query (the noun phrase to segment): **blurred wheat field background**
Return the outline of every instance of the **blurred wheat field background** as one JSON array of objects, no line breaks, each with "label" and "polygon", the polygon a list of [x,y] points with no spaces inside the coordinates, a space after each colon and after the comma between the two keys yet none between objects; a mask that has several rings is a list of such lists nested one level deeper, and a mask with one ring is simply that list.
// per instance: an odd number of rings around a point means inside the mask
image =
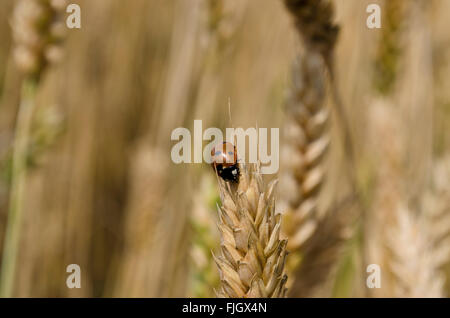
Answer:
[{"label": "blurred wheat field background", "polygon": [[[73,1],[81,6],[82,28],[67,30],[62,48],[63,58],[43,71],[36,88],[25,159],[26,171],[17,254],[11,297],[215,297],[222,281],[213,256],[220,254],[222,241],[217,211],[221,198],[215,175],[209,164],[174,164],[171,159],[171,131],[178,127],[193,128],[195,118],[203,120],[203,127],[280,127],[280,173],[263,177],[268,182],[278,177],[277,210],[282,213],[288,253],[285,266],[288,297],[445,297],[449,296],[450,254],[450,37],[450,0],[349,0],[317,1],[333,11],[296,10],[294,6],[312,1],[270,0],[141,0],[125,1],[114,0]],[[4,260],[17,134],[18,116],[26,77],[14,61],[13,13],[17,0],[3,0],[0,12],[0,252]],[[382,28],[366,28],[367,6],[375,2],[382,7]],[[66,285],[68,264],[80,264],[82,288],[69,289]],[[367,265],[378,264],[381,269],[381,288],[367,288]]]}]

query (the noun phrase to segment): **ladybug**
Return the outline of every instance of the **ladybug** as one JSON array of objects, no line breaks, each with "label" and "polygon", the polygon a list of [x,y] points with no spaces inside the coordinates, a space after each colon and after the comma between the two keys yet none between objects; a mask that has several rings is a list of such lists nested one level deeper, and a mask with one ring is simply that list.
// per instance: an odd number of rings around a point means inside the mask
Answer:
[{"label": "ladybug", "polygon": [[222,179],[226,181],[230,181],[234,183],[238,183],[240,173],[238,164],[236,147],[232,144],[228,142],[224,142],[220,145],[216,145],[211,151],[212,162],[211,164],[213,168]]}]

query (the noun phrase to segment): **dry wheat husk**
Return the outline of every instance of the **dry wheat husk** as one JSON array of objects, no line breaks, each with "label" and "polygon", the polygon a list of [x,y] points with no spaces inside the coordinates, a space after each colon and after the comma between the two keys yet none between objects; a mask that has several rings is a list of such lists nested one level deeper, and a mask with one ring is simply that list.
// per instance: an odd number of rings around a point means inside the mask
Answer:
[{"label": "dry wheat husk", "polygon": [[216,294],[220,297],[276,298],[285,296],[287,276],[284,272],[287,240],[280,240],[281,220],[281,214],[275,214],[275,199],[274,194],[276,179],[265,186],[258,165],[251,163],[248,167],[241,165],[241,176],[238,184],[232,184],[219,179],[220,191],[222,205],[219,209],[219,229],[221,237],[221,253],[214,257],[219,269],[221,286]]}]

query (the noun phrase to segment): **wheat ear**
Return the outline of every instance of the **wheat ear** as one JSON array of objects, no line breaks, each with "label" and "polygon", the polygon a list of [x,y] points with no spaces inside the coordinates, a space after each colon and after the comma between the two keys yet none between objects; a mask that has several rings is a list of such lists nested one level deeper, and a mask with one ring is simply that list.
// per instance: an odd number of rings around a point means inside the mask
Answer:
[{"label": "wheat ear", "polygon": [[16,63],[21,71],[27,76],[38,78],[47,65],[59,61],[62,55],[61,43],[65,35],[66,28],[64,24],[62,12],[64,12],[67,2],[66,0],[19,0],[13,12],[13,16],[11,24],[13,33],[14,43],[14,56]]},{"label": "wheat ear", "polygon": [[342,130],[344,141],[344,145],[348,162],[347,169],[352,182],[353,191],[357,193],[356,178],[351,166],[354,164],[354,147],[351,136],[350,127],[347,119],[348,117],[338,90],[337,83],[334,76],[334,69],[333,60],[335,48],[339,32],[339,26],[333,22],[334,12],[334,6],[330,0],[284,0],[286,6],[293,18],[298,32],[303,41],[306,52],[306,56],[312,56],[317,55],[322,57],[326,66],[325,70],[330,76],[330,88],[334,103],[334,108],[337,115]]},{"label": "wheat ear", "polygon": [[280,240],[281,220],[281,214],[275,214],[275,199],[274,194],[276,179],[265,187],[258,164],[251,164],[247,167],[240,164],[241,177],[238,184],[233,184],[226,182],[219,178],[219,185],[222,205],[219,209],[219,221],[218,226],[221,237],[221,248],[220,255],[214,257],[219,269],[221,286],[217,293],[218,297],[232,297],[273,298],[284,297],[286,293],[285,285],[287,280],[284,270],[287,240]]},{"label": "wheat ear", "polygon": [[353,226],[356,219],[356,213],[354,197],[349,197],[337,204],[332,212],[333,216],[324,217],[318,223],[317,230],[302,250],[301,266],[295,271],[295,279],[289,289],[289,295],[297,297],[328,297],[328,294],[323,294],[326,289],[326,284],[337,268],[335,265],[341,255],[343,245],[353,234]]},{"label": "wheat ear", "polygon": [[339,29],[337,25],[332,22],[334,11],[330,0],[284,0],[286,6],[293,17],[297,29],[308,51],[313,51],[318,53],[324,58],[328,65],[330,65],[332,56],[334,52],[334,48],[337,38]]},{"label": "wheat ear", "polygon": [[[438,241],[432,231],[436,226],[428,213],[433,211],[424,211],[420,214],[415,213],[404,205],[400,205],[396,212],[396,222],[394,226],[388,230],[387,243],[387,248],[391,255],[389,265],[390,270],[393,275],[393,288],[391,296],[398,297],[443,297],[444,293],[443,288],[446,279],[440,269],[443,264],[448,261],[449,250],[448,239],[445,240],[446,245]],[[447,213],[446,217],[440,215],[440,221],[442,221],[448,226],[450,221]]]},{"label": "wheat ear", "polygon": [[317,198],[325,177],[325,171],[323,165],[323,158],[329,146],[329,136],[326,128],[329,117],[329,110],[324,106],[325,92],[325,76],[323,59],[317,55],[311,55],[301,60],[295,65],[293,80],[293,86],[290,99],[286,108],[286,119],[284,127],[284,142],[282,150],[282,172],[280,177],[282,197],[286,206],[284,228],[284,232],[289,238],[288,250],[293,251],[299,250],[304,242],[312,235],[317,225]]},{"label": "wheat ear", "polygon": [[289,237],[289,251],[299,251],[302,245],[313,233],[317,226],[317,197],[324,180],[325,173],[322,160],[329,146],[329,135],[326,128],[329,117],[329,112],[325,104],[327,76],[327,65],[337,37],[337,27],[331,22],[332,14],[332,8],[328,1],[290,0],[285,0],[286,6],[294,18],[296,28],[304,43],[304,52],[299,57],[293,68],[293,81],[290,96],[286,110],[286,121],[284,131],[284,142],[282,150],[282,173],[280,179],[286,218],[284,233]]},{"label": "wheat ear", "polygon": [[422,195],[420,207],[420,213],[408,208],[405,204],[399,206],[395,213],[395,222],[387,233],[387,248],[390,256],[388,265],[393,275],[393,288],[390,296],[401,297],[445,297],[444,289],[445,279],[442,269],[450,260],[450,192],[449,188],[450,172],[450,155],[435,162],[430,187]]},{"label": "wheat ear", "polygon": [[[344,109],[339,97],[333,75],[333,57],[339,31],[339,27],[333,21],[334,9],[330,0],[284,0],[286,7],[294,20],[296,29],[303,43],[303,50],[293,68],[293,80],[290,97],[286,109],[285,139],[282,150],[282,173],[280,179],[283,202],[286,206],[284,234],[289,238],[288,250],[298,257],[291,258],[287,269],[295,273],[291,278],[290,296],[310,296],[316,293],[322,283],[327,280],[339,256],[343,244],[349,237],[354,215],[340,210],[348,205],[338,207],[323,217],[319,215],[318,202],[320,191],[326,176],[326,167],[323,161],[330,144],[330,135],[327,128],[330,116],[326,101],[329,87],[335,102],[335,109],[341,123],[345,141],[346,153],[349,157],[349,161],[353,162],[353,147]],[[352,183],[355,193],[356,189],[353,172],[349,170]],[[357,199],[356,195],[350,201]],[[301,258],[300,268],[298,265]]]},{"label": "wheat ear", "polygon": [[32,118],[35,106],[35,96],[40,76],[46,66],[60,56],[58,44],[62,38],[60,14],[65,4],[65,0],[19,0],[13,12],[12,26],[14,41],[14,57],[19,68],[24,74],[24,80],[22,86],[21,99],[17,119],[14,144],[12,174],[9,208],[0,276],[0,297],[11,297],[13,290],[13,285],[17,260],[23,206],[25,194],[28,148]]}]

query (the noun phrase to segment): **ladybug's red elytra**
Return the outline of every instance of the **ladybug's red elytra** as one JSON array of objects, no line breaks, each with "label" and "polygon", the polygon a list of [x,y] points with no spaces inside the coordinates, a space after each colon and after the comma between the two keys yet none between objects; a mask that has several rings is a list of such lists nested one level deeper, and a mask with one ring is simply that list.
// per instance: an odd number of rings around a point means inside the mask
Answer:
[{"label": "ladybug's red elytra", "polygon": [[232,144],[228,142],[224,142],[215,146],[211,151],[212,163],[212,167],[223,180],[228,181],[235,183],[239,182],[239,167],[238,163],[236,147]]}]

